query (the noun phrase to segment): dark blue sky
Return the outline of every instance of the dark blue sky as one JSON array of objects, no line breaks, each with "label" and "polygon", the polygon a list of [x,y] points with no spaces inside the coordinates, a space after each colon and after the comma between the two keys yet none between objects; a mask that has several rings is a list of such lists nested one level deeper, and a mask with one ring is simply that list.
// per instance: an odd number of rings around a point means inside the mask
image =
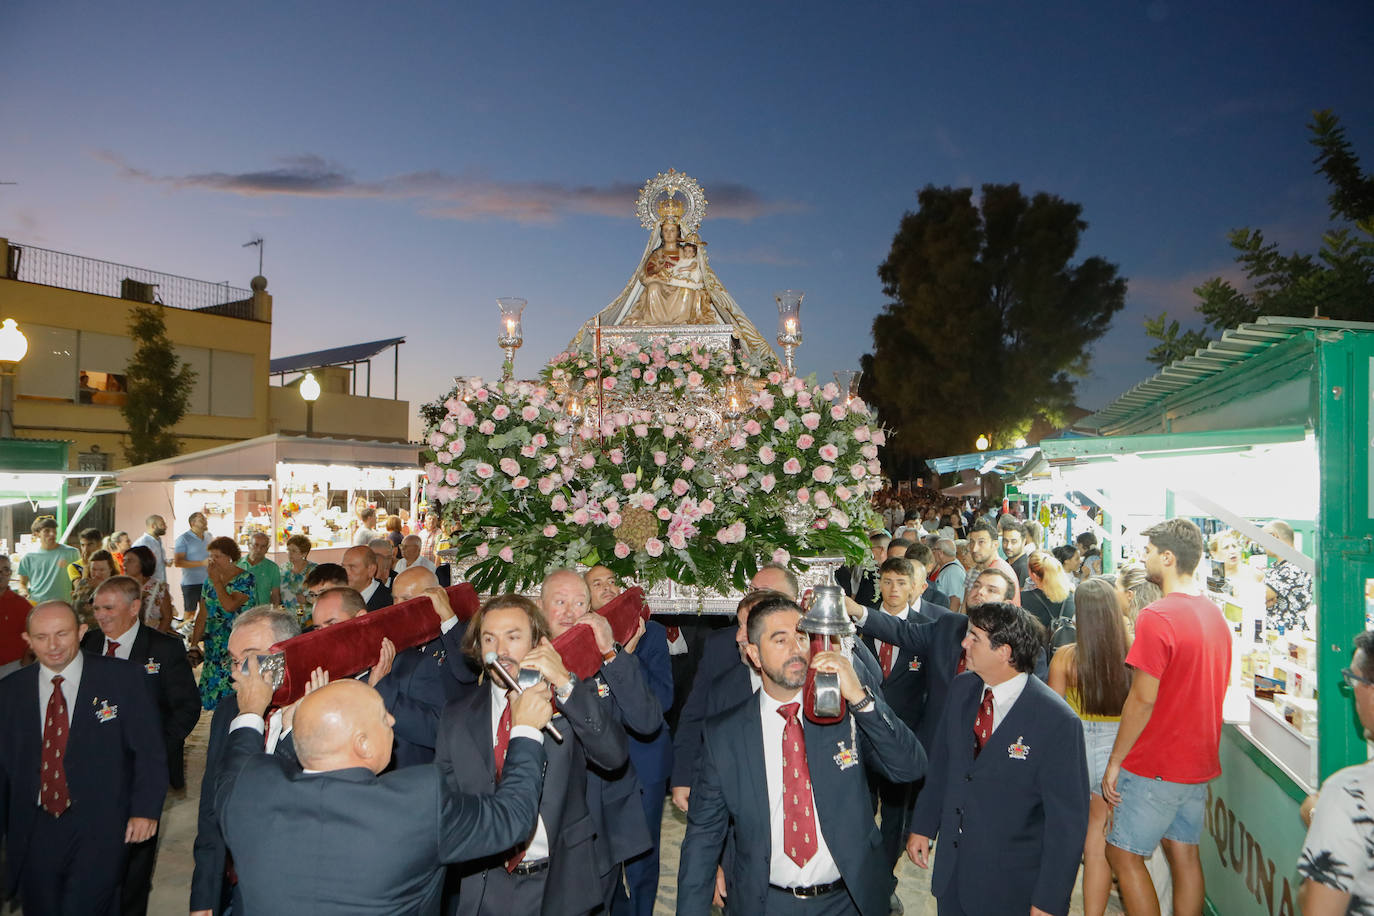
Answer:
[{"label": "dark blue sky", "polygon": [[800,369],[823,373],[857,364],[882,298],[875,271],[918,187],[1014,181],[1082,204],[1089,225],[1080,254],[1106,256],[1131,281],[1127,307],[1099,348],[1079,401],[1096,408],[1150,374],[1142,318],[1163,309],[1189,318],[1193,286],[1219,271],[1234,275],[1226,231],[1256,225],[1285,246],[1312,247],[1326,220],[1325,185],[1313,172],[1306,124],[1313,109],[1333,107],[1374,169],[1374,93],[1369,76],[1374,4],[1348,3],[683,3],[679,4],[71,3],[9,0],[0,45],[0,176],[18,186],[0,186],[0,233],[20,242],[246,287],[257,253],[239,246],[258,232],[267,238],[265,271],[275,298],[274,356],[405,334],[400,395],[418,403],[439,394],[453,375],[498,372],[495,296],[529,298],[521,371],[529,375],[627,282],[646,240],[633,215],[634,195],[646,179],[672,166],[699,179],[713,204],[701,231],[720,279],[766,334],[775,326],[774,289],[806,289]]}]

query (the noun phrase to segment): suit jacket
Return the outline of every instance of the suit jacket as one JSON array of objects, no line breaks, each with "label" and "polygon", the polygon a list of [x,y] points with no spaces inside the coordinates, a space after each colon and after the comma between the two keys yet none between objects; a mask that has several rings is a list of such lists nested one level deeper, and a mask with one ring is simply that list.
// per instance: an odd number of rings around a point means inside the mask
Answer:
[{"label": "suit jacket", "polygon": [[[651,620],[646,623],[646,629],[633,653],[639,664],[643,676],[664,714],[669,710],[673,703],[674,685],[671,657],[668,652],[666,630],[662,624]],[[652,733],[630,731],[629,756],[642,783],[646,785],[666,783],[671,773],[673,750],[672,737],[666,725],[660,722]]]},{"label": "suit jacket", "polygon": [[[894,652],[894,662],[891,672],[882,682],[884,697],[905,724],[918,734],[927,698],[927,673],[925,660],[915,655],[909,648],[898,645]],[[914,615],[921,623],[930,622],[939,617],[952,614],[946,607],[919,600],[908,614],[908,620]],[[872,635],[865,633],[863,640],[874,656],[880,658],[880,648]],[[870,608],[870,614],[886,614],[881,608]]]},{"label": "suit jacket", "polygon": [[[597,847],[606,857],[599,862],[600,874],[606,874],[615,866],[651,848],[652,844],[641,798],[642,784],[631,755],[622,766],[611,769],[590,765],[587,782],[588,809],[598,834],[606,840]],[[593,681],[609,718],[622,726],[628,736],[647,735],[657,737],[665,730],[662,705],[650,685],[638,654],[622,651],[613,660],[603,665]],[[667,666],[666,639],[664,635],[662,665]]]},{"label": "suit jacket", "polygon": [[[1089,790],[1081,722],[1064,701],[1037,677],[1029,677],[1022,693],[975,759],[972,730],[985,685],[977,675],[967,671],[951,684],[948,707],[931,753],[931,766],[925,790],[918,795],[910,832],[940,838],[932,879],[932,893],[941,898],[956,881],[958,899],[967,913],[1025,913],[1033,905],[1056,916],[1068,913],[1088,824]],[[988,880],[990,863],[995,864],[996,880]]]},{"label": "suit jacket", "polygon": [[378,582],[378,587],[367,602],[366,607],[368,611],[373,611],[390,606],[395,603],[390,588],[386,583],[379,580],[373,580]]},{"label": "suit jacket", "polygon": [[363,767],[309,774],[293,770],[262,751],[262,736],[254,727],[231,731],[223,764],[216,777],[215,804],[238,873],[246,912],[258,914],[316,914],[334,916],[437,912],[443,880],[443,864],[493,854],[533,831],[545,754],[537,741],[519,736],[510,742],[501,784],[494,792],[472,794],[459,791],[439,766],[417,766],[378,776]]},{"label": "suit jacket", "polygon": [[476,674],[466,664],[460,647],[465,625],[460,621],[446,633],[428,643],[398,652],[390,672],[376,686],[394,720],[395,748],[393,760],[395,768],[433,762],[440,716],[446,704],[457,697],[465,685],[471,687],[477,684]]},{"label": "suit jacket", "polygon": [[[732,911],[764,913],[772,850],[771,822],[759,700],[755,698],[710,719],[705,727],[701,769],[692,793],[680,858],[677,914],[705,916],[710,909],[716,867],[728,833],[733,835],[735,853],[727,877]],[[897,783],[918,780],[926,770],[926,756],[914,736],[880,697],[872,710],[847,716],[834,725],[818,725],[803,718],[807,758],[819,827],[861,916],[887,916],[891,868],[882,851],[867,780],[868,768]],[[843,763],[835,752],[837,744],[857,752],[857,760]]]},{"label": "suit jacket", "polygon": [[[562,744],[545,735],[546,772],[538,810],[550,842],[550,863],[541,912],[545,916],[586,913],[601,904],[601,890],[594,876],[599,875],[596,829],[588,812],[586,794],[586,771],[588,760],[613,771],[627,761],[626,737],[620,725],[609,717],[592,681],[578,682],[567,702],[558,704],[562,716],[554,719],[564,738]],[[499,785],[495,779],[491,718],[491,692],[485,683],[446,706],[441,720],[436,760],[459,791],[480,795],[490,794],[505,783],[505,770]],[[512,847],[534,835],[534,821],[530,821],[530,828],[495,854],[462,862],[456,869],[461,882],[457,911],[460,916],[476,913],[482,900],[488,870],[501,867]]]},{"label": "suit jacket", "polygon": [[[933,584],[929,584],[920,596],[924,602],[942,607],[949,611],[950,608],[950,596],[935,588]],[[876,600],[870,605],[864,606],[875,606],[880,602]]]},{"label": "suit jacket", "polygon": [[[123,838],[129,817],[160,819],[168,781],[165,752],[157,709],[138,669],[121,660],[85,655],[76,700],[69,710],[70,729],[64,763],[71,805],[62,817],[74,819],[83,834]],[[34,663],[0,680],[0,817],[7,839],[10,892],[14,890],[25,867],[57,867],[45,861],[48,850],[33,848],[29,840],[38,808],[43,724],[39,706],[38,677],[42,668]]]},{"label": "suit jacket", "polygon": [[835,574],[835,582],[843,590],[845,594],[864,606],[871,606],[878,603],[880,599],[877,582],[878,576],[874,570],[865,570],[861,573],[856,589],[854,581],[855,567],[846,565],[839,567]]},{"label": "suit jacket", "polygon": [[[200,695],[181,639],[140,624],[128,659],[144,673],[143,681],[159,710],[170,783],[175,786],[184,786],[184,741],[199,721],[201,710]],[[102,655],[104,648],[105,635],[97,628],[89,631],[82,642],[82,649],[90,654]]]}]

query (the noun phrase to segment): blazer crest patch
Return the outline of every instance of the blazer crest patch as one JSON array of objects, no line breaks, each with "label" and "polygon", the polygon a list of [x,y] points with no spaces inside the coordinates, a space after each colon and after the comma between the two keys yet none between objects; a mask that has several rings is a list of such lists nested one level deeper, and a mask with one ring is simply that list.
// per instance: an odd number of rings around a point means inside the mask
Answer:
[{"label": "blazer crest patch", "polygon": [[610,688],[604,681],[599,678],[596,681],[596,688],[598,697],[604,699],[610,695]]},{"label": "blazer crest patch", "polygon": [[[100,707],[94,711],[98,721],[102,723],[106,723],[116,718],[118,713],[118,706],[110,704],[108,700],[99,700]],[[93,700],[93,704],[97,701]]]},{"label": "blazer crest patch", "polygon": [[1028,745],[1024,743],[1023,736],[1018,736],[1017,741],[1009,746],[1009,759],[1024,760],[1028,759],[1030,749]]},{"label": "blazer crest patch", "polygon": [[920,671],[922,667],[922,659],[918,658],[913,658],[909,663],[908,670],[914,672]]},{"label": "blazer crest patch", "polygon": [[840,770],[845,770],[858,764],[859,760],[856,750],[853,744],[847,746],[843,740],[837,742],[838,752],[833,758]]},{"label": "blazer crest patch", "polygon": [[144,666],[145,672],[150,675],[155,675],[159,674],[161,665],[160,662],[150,656]]}]

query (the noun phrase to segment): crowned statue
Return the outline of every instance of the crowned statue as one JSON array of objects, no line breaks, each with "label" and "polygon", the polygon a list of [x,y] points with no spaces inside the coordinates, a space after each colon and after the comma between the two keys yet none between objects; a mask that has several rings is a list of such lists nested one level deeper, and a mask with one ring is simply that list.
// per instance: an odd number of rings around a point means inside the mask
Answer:
[{"label": "crowned statue", "polygon": [[769,345],[721,283],[709,263],[705,243],[697,233],[708,203],[697,181],[672,169],[648,181],[638,197],[636,212],[649,235],[644,253],[631,279],[614,300],[581,328],[572,344],[580,344],[591,327],[633,329],[662,336],[690,335],[700,337],[716,329],[729,334],[746,353],[772,353]]}]

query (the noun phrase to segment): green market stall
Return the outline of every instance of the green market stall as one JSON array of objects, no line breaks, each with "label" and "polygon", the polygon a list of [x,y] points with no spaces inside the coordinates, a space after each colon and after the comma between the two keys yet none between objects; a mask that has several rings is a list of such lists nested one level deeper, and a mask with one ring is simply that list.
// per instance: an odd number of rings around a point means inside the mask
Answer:
[{"label": "green market stall", "polygon": [[[1288,650],[1273,660],[1294,695],[1288,704],[1257,699],[1247,643],[1249,622],[1236,619],[1237,653],[1221,743],[1222,775],[1210,785],[1202,856],[1210,912],[1229,915],[1297,913],[1297,861],[1305,834],[1298,812],[1302,800],[1333,772],[1371,756],[1340,678],[1355,634],[1367,626],[1369,597],[1374,595],[1374,438],[1370,410],[1374,392],[1374,324],[1262,317],[1233,330],[1192,357],[1176,362],[1075,426],[1088,436],[1042,440],[1040,458],[1022,474],[1017,486],[1052,499],[1086,497],[1104,510],[1104,559],[1131,557],[1142,544],[1137,531],[1162,517],[1214,518],[1314,575],[1313,629],[1310,641],[1288,634]],[[1296,550],[1259,531],[1265,520],[1286,519],[1297,531]]]}]

